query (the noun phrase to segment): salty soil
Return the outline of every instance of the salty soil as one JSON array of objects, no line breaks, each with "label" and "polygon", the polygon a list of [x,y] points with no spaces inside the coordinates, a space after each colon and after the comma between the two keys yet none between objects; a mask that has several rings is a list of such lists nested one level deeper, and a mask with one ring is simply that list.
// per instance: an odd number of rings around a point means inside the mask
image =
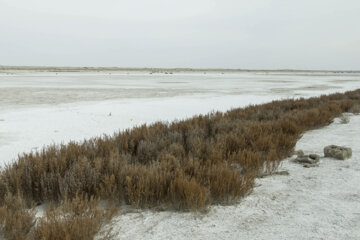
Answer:
[{"label": "salty soil", "polygon": [[350,90],[359,78],[360,73],[337,74],[328,72],[307,74],[276,72],[232,72],[228,73],[216,72],[177,72],[173,74],[142,72],[50,72],[24,71],[7,71],[0,73],[0,110],[48,105],[52,106],[65,103],[88,102],[111,100],[143,98],[168,98],[176,96],[190,97],[196,95],[205,96],[244,95],[263,96],[267,95],[285,98],[299,96],[312,96],[327,92]]}]

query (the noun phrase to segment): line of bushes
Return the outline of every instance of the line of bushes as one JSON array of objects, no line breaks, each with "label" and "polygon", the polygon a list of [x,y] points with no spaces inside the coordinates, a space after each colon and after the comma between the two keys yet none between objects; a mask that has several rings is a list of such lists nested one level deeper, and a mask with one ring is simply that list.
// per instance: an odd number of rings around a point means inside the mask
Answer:
[{"label": "line of bushes", "polygon": [[[119,206],[126,204],[139,208],[156,207],[163,209],[188,210],[201,210],[214,203],[227,204],[232,203],[247,194],[254,187],[254,180],[258,175],[275,170],[281,160],[292,152],[297,141],[303,132],[329,124],[333,118],[360,105],[360,90],[307,99],[290,99],[230,110],[224,113],[216,112],[170,123],[159,122],[149,125],[144,125],[108,136],[62,145],[51,145],[35,153],[24,153],[13,163],[5,167],[0,174],[0,204],[6,207],[9,196],[17,196],[28,208],[31,204],[54,203],[61,203],[84,196],[83,201],[91,199],[108,200]],[[0,221],[2,225],[10,219],[9,214],[3,214],[0,210]],[[58,218],[52,217],[40,221],[39,226]],[[35,229],[33,233],[40,232]]]}]

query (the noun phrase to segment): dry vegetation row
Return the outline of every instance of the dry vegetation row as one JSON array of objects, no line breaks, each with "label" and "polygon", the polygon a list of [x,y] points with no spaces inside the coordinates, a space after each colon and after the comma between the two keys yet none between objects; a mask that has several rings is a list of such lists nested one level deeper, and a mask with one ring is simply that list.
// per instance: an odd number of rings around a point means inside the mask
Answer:
[{"label": "dry vegetation row", "polygon": [[[126,205],[143,208],[156,207],[163,209],[188,210],[201,210],[214,203],[228,204],[232,203],[247,194],[254,187],[254,180],[258,175],[275,170],[280,160],[286,157],[292,152],[297,141],[303,132],[329,124],[333,118],[344,112],[348,112],[360,105],[360,89],[342,94],[335,94],[307,99],[274,101],[270,103],[231,110],[225,113],[215,112],[172,123],[157,122],[148,126],[144,125],[108,136],[88,140],[78,143],[73,142],[66,145],[55,145],[45,148],[40,152],[21,155],[16,161],[0,172],[0,221],[3,234],[9,239],[88,239],[96,233],[103,221],[107,211],[97,205],[99,200],[110,201],[117,206]],[[35,204],[52,203],[44,217],[36,221],[31,207]]]}]

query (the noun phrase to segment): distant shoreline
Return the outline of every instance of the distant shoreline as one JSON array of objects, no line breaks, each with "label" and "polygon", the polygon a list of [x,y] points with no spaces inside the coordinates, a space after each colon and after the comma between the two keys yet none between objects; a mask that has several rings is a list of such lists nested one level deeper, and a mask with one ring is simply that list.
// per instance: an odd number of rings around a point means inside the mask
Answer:
[{"label": "distant shoreline", "polygon": [[65,67],[43,66],[0,66],[0,70],[8,70],[31,71],[58,72],[76,72],[99,71],[147,71],[156,73],[157,72],[305,72],[314,73],[318,72],[335,73],[360,73],[360,70],[312,70],[290,69],[269,69],[271,70],[263,69],[233,69],[211,68],[134,68],[112,67]]}]

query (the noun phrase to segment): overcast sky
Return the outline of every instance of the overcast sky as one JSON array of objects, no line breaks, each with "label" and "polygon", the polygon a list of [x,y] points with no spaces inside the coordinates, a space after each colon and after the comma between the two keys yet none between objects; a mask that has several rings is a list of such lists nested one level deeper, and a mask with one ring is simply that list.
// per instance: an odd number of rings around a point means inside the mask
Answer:
[{"label": "overcast sky", "polygon": [[252,69],[346,69],[360,70],[360,0],[100,0],[0,0],[0,65],[88,66],[149,67],[235,68]]}]

